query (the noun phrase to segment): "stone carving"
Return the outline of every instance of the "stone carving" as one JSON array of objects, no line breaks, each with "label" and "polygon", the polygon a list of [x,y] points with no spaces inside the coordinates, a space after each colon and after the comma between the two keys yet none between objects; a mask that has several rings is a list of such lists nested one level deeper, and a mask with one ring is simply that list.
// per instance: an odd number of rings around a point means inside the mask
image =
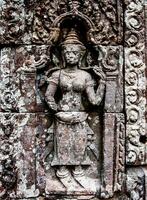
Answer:
[{"label": "stone carving", "polygon": [[[84,166],[88,166],[92,164],[88,155],[87,156],[88,136],[93,137],[94,133],[86,121],[88,117],[86,110],[82,101],[82,94],[85,92],[90,103],[95,106],[100,104],[102,100],[104,95],[105,83],[105,76],[101,69],[99,70],[98,66],[94,66],[93,71],[97,77],[97,80],[94,81],[91,74],[84,69],[85,67],[82,59],[83,59],[86,49],[85,47],[79,39],[77,33],[72,29],[68,34],[62,44],[63,69],[58,69],[54,72],[51,75],[47,80],[49,85],[46,91],[45,98],[50,109],[55,112],[54,131],[54,156],[50,166],[58,167],[56,174],[60,180],[68,190],[72,189],[68,183],[69,182],[72,182],[74,188],[74,182],[76,181],[86,189],[84,185],[85,172],[84,171]],[[55,97],[57,89],[58,88],[62,91],[62,96],[56,103]],[[95,93],[94,87],[97,83],[98,80],[98,87]],[[91,191],[96,186],[91,185]],[[86,184],[86,178],[85,181]]]},{"label": "stone carving", "polygon": [[42,68],[46,68],[46,66],[49,61],[49,57],[48,52],[49,46],[43,45],[39,46],[27,45],[25,46],[20,46],[14,49],[9,47],[3,48],[1,50],[0,77],[2,81],[0,83],[1,98],[0,99],[0,110],[4,112],[33,112],[40,111],[40,109],[45,110],[40,99],[39,90],[37,92],[35,86],[36,82],[36,78],[39,85],[43,84],[45,78],[45,74],[41,73],[36,75],[36,70],[41,71]]},{"label": "stone carving", "polygon": [[25,27],[25,23],[24,6],[23,1],[19,0],[20,1],[15,1],[3,0],[5,1],[1,1],[0,5],[1,21],[0,19],[1,29],[1,34],[0,32],[1,37],[1,41],[5,43],[12,43],[16,42],[17,43],[21,41],[23,39],[21,38],[24,33]]},{"label": "stone carving", "polygon": [[128,169],[127,174],[127,194],[129,199],[132,200],[136,199],[141,200],[145,199],[145,195],[146,195],[145,193],[146,189],[145,184],[144,184],[146,180],[146,170],[142,168],[138,167],[140,168],[132,168]]},{"label": "stone carving", "polygon": [[49,38],[52,33],[52,29],[54,29],[54,22],[59,15],[63,15],[71,12],[76,15],[78,11],[82,16],[88,16],[89,18],[94,24],[96,28],[95,30],[90,30],[88,34],[92,34],[96,31],[97,42],[105,44],[111,43],[112,44],[121,42],[123,38],[122,35],[122,21],[123,23],[122,14],[122,5],[121,1],[113,0],[109,0],[108,4],[104,0],[99,3],[93,0],[85,0],[87,1],[80,0],[70,1],[64,0],[60,1],[56,0],[51,1],[47,0],[38,2],[39,1],[19,1],[11,0],[13,1],[3,0],[0,5],[0,11],[2,17],[0,21],[1,27],[1,41],[5,43],[9,43],[10,42],[20,44],[23,42],[31,44],[32,43],[42,43],[49,44]]},{"label": "stone carving", "polygon": [[145,122],[145,106],[146,102],[145,95],[145,59],[144,61],[145,54],[144,21],[143,22],[144,16],[144,2],[142,1],[139,2],[135,1],[126,1],[125,21],[126,25],[125,40],[126,41],[125,54],[126,60],[125,58],[126,80],[125,86],[126,100],[127,124],[126,128],[127,128],[126,132],[127,136],[127,164],[133,165],[144,164],[146,163],[146,145]]},{"label": "stone carving", "polygon": [[[103,149],[104,147],[103,154],[103,167],[102,178],[101,197],[104,198],[109,198],[113,196],[115,191],[122,191],[124,186],[125,176],[124,178],[125,167],[124,169],[125,158],[124,154],[125,150],[124,142],[125,134],[124,119],[124,115],[121,113],[113,114],[115,113],[106,113],[104,119],[104,128]],[[116,130],[115,128],[116,125]],[[116,137],[116,142],[115,140]],[[114,153],[115,150],[115,155]]]},{"label": "stone carving", "polygon": [[13,144],[14,140],[12,136],[11,138],[11,134],[14,128],[13,125],[12,120],[13,122],[13,115],[8,115],[2,116],[1,114],[0,119],[0,159],[0,188],[1,188],[0,192],[0,196],[1,198],[5,198],[8,191],[13,188],[15,187],[16,179],[16,172],[15,161],[13,158]]},{"label": "stone carving", "polygon": [[[121,41],[122,39],[121,33],[122,27],[122,16],[117,15],[116,9],[121,9],[121,6],[117,7],[118,5],[116,1],[111,1],[110,0],[109,5],[105,3],[105,1],[100,2],[100,4],[96,3],[97,2],[86,0],[88,1],[69,1],[68,3],[65,1],[57,2],[59,1],[52,1],[40,2],[37,6],[35,10],[35,18],[33,22],[33,41],[38,42],[42,41],[43,42],[48,43],[50,38],[51,36],[52,38],[52,29],[56,27],[54,27],[56,19],[59,14],[61,15],[65,15],[66,14],[67,16],[73,13],[73,15],[78,16],[78,15],[86,19],[88,17],[94,24],[96,28],[92,29],[88,32],[89,38],[95,31],[96,40],[98,43],[102,43],[107,44],[110,42],[112,43],[115,41],[116,43]],[[116,24],[116,21],[119,25],[119,28]],[[42,12],[44,12],[44,16],[42,16]]]},{"label": "stone carving", "polygon": [[18,92],[15,87],[17,83],[16,81],[14,85],[14,81],[13,79],[14,61],[14,51],[10,48],[3,48],[1,51],[1,67],[0,72],[1,70],[0,78],[1,76],[1,82],[0,84],[1,88],[1,92],[0,107],[1,111],[16,111],[16,104],[17,94]]},{"label": "stone carving", "polygon": [[116,146],[118,154],[117,153],[116,161],[116,165],[115,172],[116,170],[115,179],[115,186],[114,191],[122,191],[123,189],[125,179],[124,175],[125,171],[125,164],[124,166],[125,162],[125,128],[124,124],[125,120],[124,121],[124,116],[123,114],[119,114],[117,117],[117,124],[116,122],[117,126],[116,129],[117,135],[117,139]]},{"label": "stone carving", "polygon": [[104,46],[100,45],[98,46],[99,52],[99,56],[98,61],[99,59],[99,64],[103,70],[106,74],[106,80],[107,78],[106,85],[106,90],[105,107],[105,111],[108,112],[122,112],[123,108],[123,63],[122,46],[116,46],[118,47],[110,46]]},{"label": "stone carving", "polygon": [[0,0],[0,41],[1,45],[0,54],[0,199],[37,199],[41,200],[46,199],[78,200],[80,199],[91,200],[105,199],[124,200],[145,199],[146,190],[145,186],[146,178],[145,164],[147,163],[146,154],[145,111],[145,47],[144,4],[143,0],[127,0],[123,2],[119,0],[98,1],[94,0],[42,0]]}]

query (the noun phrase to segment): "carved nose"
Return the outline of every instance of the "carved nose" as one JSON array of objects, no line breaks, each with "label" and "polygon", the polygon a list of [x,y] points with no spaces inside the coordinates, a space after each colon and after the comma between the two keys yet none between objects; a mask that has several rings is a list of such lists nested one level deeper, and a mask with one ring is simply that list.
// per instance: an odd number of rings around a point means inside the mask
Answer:
[{"label": "carved nose", "polygon": [[74,55],[74,53],[72,52],[70,52],[69,57],[73,57]]}]

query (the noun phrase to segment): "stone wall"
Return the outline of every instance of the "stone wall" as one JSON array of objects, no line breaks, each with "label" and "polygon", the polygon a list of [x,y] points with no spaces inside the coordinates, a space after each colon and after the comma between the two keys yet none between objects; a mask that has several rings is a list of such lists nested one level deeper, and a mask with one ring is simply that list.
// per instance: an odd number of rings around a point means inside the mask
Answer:
[{"label": "stone wall", "polygon": [[[142,0],[107,0],[84,0],[0,0],[0,7],[0,199],[5,200],[13,199],[54,200],[80,200],[97,200],[102,199],[125,200],[145,200],[147,193],[147,145],[145,121],[146,103],[145,93],[146,87],[145,66],[147,62],[147,4]],[[76,61],[74,65],[70,64],[73,55]],[[68,159],[68,163],[60,164]],[[70,66],[75,66],[71,71]]]}]

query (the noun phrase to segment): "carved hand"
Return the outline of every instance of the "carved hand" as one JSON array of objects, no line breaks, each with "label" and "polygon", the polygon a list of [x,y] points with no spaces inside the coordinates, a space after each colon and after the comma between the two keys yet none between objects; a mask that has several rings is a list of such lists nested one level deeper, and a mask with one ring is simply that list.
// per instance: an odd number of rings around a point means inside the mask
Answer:
[{"label": "carved hand", "polygon": [[54,96],[57,88],[57,85],[52,82],[50,82],[50,84],[48,86],[47,90],[45,94],[45,99],[50,109],[54,111],[57,111],[57,104],[56,104]]},{"label": "carved hand", "polygon": [[50,109],[54,111],[57,111],[57,103],[56,105],[55,101],[51,101],[47,102]]},{"label": "carved hand", "polygon": [[101,69],[98,68],[98,66],[94,66],[93,69],[93,70],[97,76],[98,75],[102,80],[105,80],[106,77],[104,73]]}]

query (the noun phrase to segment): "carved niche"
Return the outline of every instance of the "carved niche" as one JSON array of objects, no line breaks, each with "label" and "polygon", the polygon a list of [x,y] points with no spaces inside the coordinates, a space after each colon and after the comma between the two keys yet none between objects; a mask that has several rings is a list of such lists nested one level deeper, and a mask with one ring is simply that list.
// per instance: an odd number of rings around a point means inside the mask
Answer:
[{"label": "carved niche", "polygon": [[144,60],[145,50],[143,1],[100,0],[70,0],[54,1],[46,0],[1,0],[0,5],[0,40],[1,44],[0,55],[0,184],[0,198],[4,199],[67,200],[91,199],[95,200],[102,199],[124,200],[145,199],[145,191],[146,171],[144,167],[132,167],[146,164],[145,105],[145,99],[144,95],[145,87],[144,71],[145,67]]}]

